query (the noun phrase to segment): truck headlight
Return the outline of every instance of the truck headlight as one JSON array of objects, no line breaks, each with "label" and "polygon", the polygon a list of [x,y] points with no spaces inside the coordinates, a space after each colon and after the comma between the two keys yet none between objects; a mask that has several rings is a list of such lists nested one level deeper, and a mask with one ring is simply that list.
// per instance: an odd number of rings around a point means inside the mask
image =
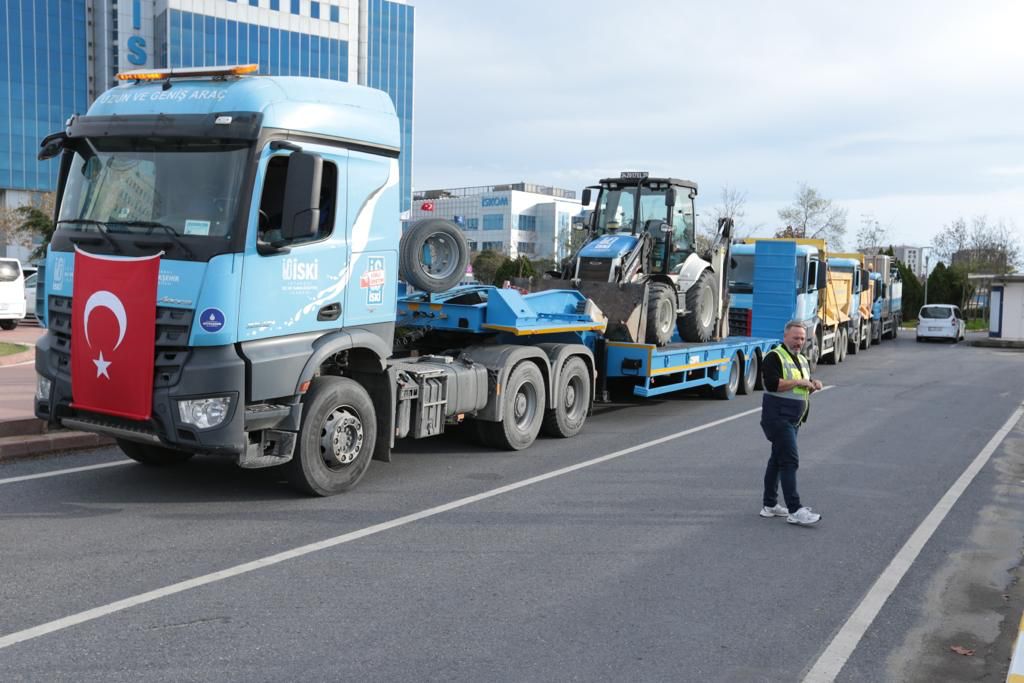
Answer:
[{"label": "truck headlight", "polygon": [[201,429],[206,429],[218,426],[226,419],[230,406],[231,396],[183,400],[178,401],[180,420],[185,423]]},{"label": "truck headlight", "polygon": [[37,374],[37,382],[35,394],[36,400],[45,402],[49,401],[52,387],[52,381],[44,376]]}]

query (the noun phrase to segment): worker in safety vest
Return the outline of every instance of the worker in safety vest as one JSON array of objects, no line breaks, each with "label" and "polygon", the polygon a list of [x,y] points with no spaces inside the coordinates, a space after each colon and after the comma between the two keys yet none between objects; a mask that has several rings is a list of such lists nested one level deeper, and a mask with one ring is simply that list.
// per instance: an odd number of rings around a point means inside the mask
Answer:
[{"label": "worker in safety vest", "polygon": [[[799,463],[797,441],[799,427],[807,420],[811,394],[822,389],[821,382],[811,378],[809,361],[800,353],[806,340],[806,332],[801,322],[791,321],[785,325],[783,342],[765,356],[762,366],[764,392],[762,408],[761,426],[772,447],[764,478],[763,506],[759,514],[766,519],[784,515],[789,523],[806,526],[816,524],[822,516],[801,504],[796,483],[796,474]],[[786,506],[778,505],[778,491],[780,482]]]}]

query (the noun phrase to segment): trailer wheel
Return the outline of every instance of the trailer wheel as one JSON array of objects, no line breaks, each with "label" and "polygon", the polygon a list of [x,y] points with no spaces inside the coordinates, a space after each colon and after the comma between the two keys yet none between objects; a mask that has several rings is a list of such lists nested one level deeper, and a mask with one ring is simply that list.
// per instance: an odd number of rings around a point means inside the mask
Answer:
[{"label": "trailer wheel", "polygon": [[676,318],[676,299],[674,289],[663,283],[651,283],[649,287],[648,296],[647,324],[645,338],[648,343],[664,346],[670,342]]},{"label": "trailer wheel", "polygon": [[499,422],[486,422],[481,425],[485,441],[493,447],[508,450],[521,450],[530,446],[538,435],[544,418],[545,404],[545,393],[544,378],[539,369],[534,363],[527,361],[516,366],[510,374],[503,388],[503,419]]},{"label": "trailer wheel", "polygon": [[738,392],[743,395],[753,394],[757,386],[760,372],[758,355],[754,351],[747,362],[747,366],[743,371],[743,380],[739,387]]},{"label": "trailer wheel", "polygon": [[140,463],[148,466],[161,467],[171,466],[183,463],[190,459],[195,453],[160,446],[144,444],[118,438],[116,442],[121,451],[128,457]]},{"label": "trailer wheel", "polygon": [[319,496],[327,496],[339,493],[355,485],[365,473],[369,466],[376,439],[376,420],[374,406],[368,393],[361,385],[350,378],[323,376],[314,380],[310,389],[303,398],[303,413],[296,454],[284,467],[290,483],[301,492]]},{"label": "trailer wheel", "polygon": [[686,313],[679,321],[679,334],[685,342],[708,342],[713,339],[715,331],[716,298],[715,294],[714,279],[710,271],[704,270],[686,294]]},{"label": "trailer wheel", "polygon": [[462,230],[450,221],[438,219],[426,219],[413,224],[401,239],[399,248],[400,260],[400,272],[403,279],[417,289],[432,293],[447,291],[458,284],[465,274],[469,259],[469,248]]},{"label": "trailer wheel", "polygon": [[569,438],[579,434],[586,420],[591,396],[591,374],[585,362],[580,357],[573,357],[566,362],[561,371],[555,393],[556,397],[555,405],[545,413],[541,429],[547,435],[559,438]]},{"label": "trailer wheel", "polygon": [[712,393],[715,398],[723,400],[731,400],[735,398],[740,384],[742,372],[738,354],[733,354],[729,366],[729,376],[728,381],[724,384],[713,388]]}]

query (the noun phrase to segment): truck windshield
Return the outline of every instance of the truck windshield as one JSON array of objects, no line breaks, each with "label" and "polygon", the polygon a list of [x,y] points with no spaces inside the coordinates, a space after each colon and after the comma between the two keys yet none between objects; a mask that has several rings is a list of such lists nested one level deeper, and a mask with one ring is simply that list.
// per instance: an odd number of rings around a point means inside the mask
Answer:
[{"label": "truck windshield", "polygon": [[193,140],[105,138],[82,141],[76,150],[65,187],[59,214],[61,231],[95,231],[104,227],[110,233],[160,230],[173,236],[226,237],[230,235],[240,196],[239,190],[245,170],[248,148],[245,144],[212,144],[208,141]]},{"label": "truck windshield", "polygon": [[733,254],[730,261],[729,280],[729,291],[733,293],[753,293],[754,267],[754,258],[750,255],[739,255]]}]

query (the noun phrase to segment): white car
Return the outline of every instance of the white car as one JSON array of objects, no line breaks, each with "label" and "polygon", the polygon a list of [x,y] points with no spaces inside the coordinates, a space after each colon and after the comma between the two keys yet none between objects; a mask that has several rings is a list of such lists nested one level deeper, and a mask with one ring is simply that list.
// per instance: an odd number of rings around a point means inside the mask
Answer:
[{"label": "white car", "polygon": [[19,321],[25,318],[25,303],[24,276],[18,259],[0,258],[0,329],[7,330],[13,330]]},{"label": "white car", "polygon": [[33,273],[25,278],[24,289],[25,287],[25,303],[26,317],[36,317],[36,312],[35,308],[36,304],[36,289],[37,275]]},{"label": "white car", "polygon": [[966,324],[958,307],[954,305],[942,304],[930,304],[922,307],[919,313],[917,331],[917,341],[920,342],[926,339],[951,339],[954,343],[965,338]]}]

